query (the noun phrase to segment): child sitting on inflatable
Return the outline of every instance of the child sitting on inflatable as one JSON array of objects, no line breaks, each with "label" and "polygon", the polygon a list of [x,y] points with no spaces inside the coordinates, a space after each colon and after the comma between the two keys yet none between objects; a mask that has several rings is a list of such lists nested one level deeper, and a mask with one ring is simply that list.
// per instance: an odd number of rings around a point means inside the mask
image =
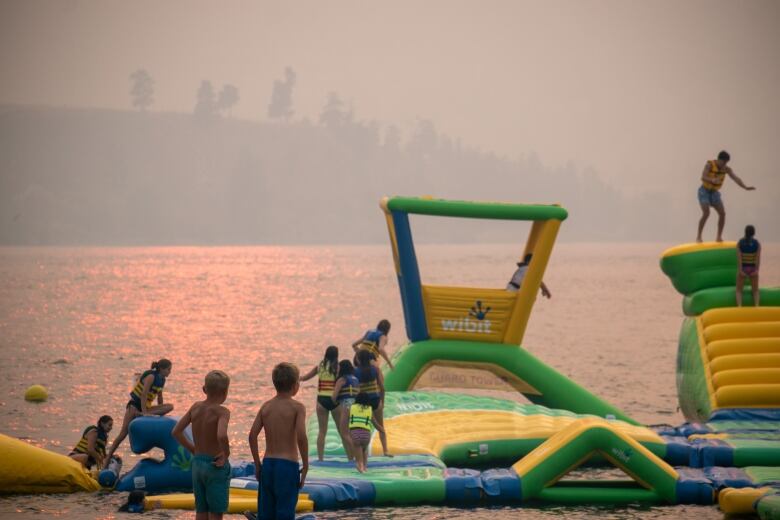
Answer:
[{"label": "child sitting on inflatable", "polygon": [[81,438],[69,455],[69,457],[81,463],[86,469],[90,469],[96,465],[98,469],[102,469],[109,460],[106,456],[106,446],[108,437],[108,433],[112,430],[113,424],[112,416],[104,415],[99,418],[97,425],[88,426],[84,431]]},{"label": "child sitting on inflatable", "polygon": [[[144,372],[138,380],[130,395],[130,400],[127,404],[122,426],[108,453],[107,457],[109,460],[123,440],[127,437],[129,425],[132,420],[139,416],[156,415],[163,416],[173,411],[173,405],[164,403],[163,398],[163,389],[166,379],[170,375],[172,368],[172,361],[163,358],[151,364],[151,369]],[[156,397],[158,404],[153,406]]]},{"label": "child sitting on inflatable", "polygon": [[[385,349],[391,325],[388,320],[382,319],[377,325],[375,329],[368,330],[361,338],[352,343],[352,347],[356,354],[363,350],[368,350],[376,362],[380,356],[387,362],[392,371],[393,365]],[[354,361],[357,365],[357,356]]]}]

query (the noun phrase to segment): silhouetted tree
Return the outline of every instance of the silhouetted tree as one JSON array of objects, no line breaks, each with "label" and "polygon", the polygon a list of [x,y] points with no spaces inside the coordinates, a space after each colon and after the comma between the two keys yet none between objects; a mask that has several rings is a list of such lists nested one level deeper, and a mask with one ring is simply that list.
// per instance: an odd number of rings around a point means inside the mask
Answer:
[{"label": "silhouetted tree", "polygon": [[347,110],[342,100],[334,91],[328,94],[328,99],[319,119],[320,123],[326,126],[331,127],[339,126],[352,121],[352,114],[351,110]]},{"label": "silhouetted tree", "polygon": [[272,119],[279,119],[287,121],[291,118],[294,112],[292,106],[292,93],[297,77],[295,71],[288,66],[285,70],[285,77],[284,81],[278,80],[274,81],[270,104],[268,106],[268,117]]},{"label": "silhouetted tree", "polygon": [[395,125],[391,125],[386,128],[384,135],[383,147],[390,151],[396,152],[400,150],[401,135],[399,129]]},{"label": "silhouetted tree", "polygon": [[417,155],[423,157],[429,156],[435,152],[438,144],[439,138],[434,123],[426,119],[419,119],[414,133],[411,137],[407,146],[408,150],[411,154]]},{"label": "silhouetted tree", "polygon": [[232,108],[239,100],[239,91],[235,86],[228,84],[223,86],[217,101],[217,109],[221,111],[226,110],[230,113]]},{"label": "silhouetted tree", "polygon": [[217,105],[215,92],[211,82],[207,80],[203,80],[197,92],[197,99],[194,111],[194,115],[204,118],[210,118],[217,114]]},{"label": "silhouetted tree", "polygon": [[153,104],[154,82],[152,78],[145,69],[138,69],[129,76],[132,85],[130,91],[133,107],[138,109],[144,111]]}]

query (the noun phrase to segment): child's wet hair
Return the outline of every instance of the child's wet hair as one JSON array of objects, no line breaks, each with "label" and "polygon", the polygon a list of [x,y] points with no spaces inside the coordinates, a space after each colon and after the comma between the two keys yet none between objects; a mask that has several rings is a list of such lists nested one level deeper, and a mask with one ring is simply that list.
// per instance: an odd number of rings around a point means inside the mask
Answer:
[{"label": "child's wet hair", "polygon": [[730,155],[727,151],[723,150],[724,151],[720,151],[716,159],[727,162],[730,160]]},{"label": "child's wet hair", "polygon": [[752,225],[747,225],[745,228],[745,238],[749,239],[754,237],[755,233],[755,227]]},{"label": "child's wet hair", "polygon": [[163,370],[171,367],[172,366],[172,362],[168,359],[164,358],[160,359],[160,360],[152,362],[151,367],[151,369],[156,370]]},{"label": "child's wet hair", "polygon": [[109,415],[102,415],[98,420],[97,425],[100,426],[110,421],[113,421],[113,418]]},{"label": "child's wet hair", "polygon": [[330,372],[334,375],[336,375],[338,367],[338,360],[339,352],[338,347],[332,345],[327,347],[321,364]]},{"label": "child's wet hair", "polygon": [[374,358],[371,352],[367,349],[363,349],[358,352],[356,358],[357,362],[357,366],[360,367],[366,368],[371,366],[371,363]]},{"label": "child's wet hair", "polygon": [[350,360],[345,359],[339,362],[338,378],[340,378],[354,373],[354,368]]},{"label": "child's wet hair", "polygon": [[376,328],[384,334],[388,334],[390,330],[391,326],[390,322],[386,319],[381,319],[378,323]]},{"label": "child's wet hair", "polygon": [[291,392],[299,380],[299,370],[297,366],[291,363],[283,362],[275,366],[272,372],[272,381],[277,392]]},{"label": "child's wet hair", "polygon": [[230,382],[230,377],[224,372],[220,370],[212,370],[205,377],[204,389],[207,395],[221,394],[227,392]]},{"label": "child's wet hair", "polygon": [[355,399],[355,403],[358,404],[366,406],[370,406],[371,402],[371,399],[369,395],[365,392],[361,392],[359,393],[358,393]]}]

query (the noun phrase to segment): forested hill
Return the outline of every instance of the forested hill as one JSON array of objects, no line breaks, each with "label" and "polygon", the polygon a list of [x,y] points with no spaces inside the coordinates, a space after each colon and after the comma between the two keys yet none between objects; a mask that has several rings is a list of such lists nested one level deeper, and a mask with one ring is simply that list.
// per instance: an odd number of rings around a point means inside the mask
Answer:
[{"label": "forested hill", "polygon": [[[265,123],[185,114],[32,107],[3,107],[0,111],[0,245],[94,245],[383,243],[387,232],[377,201],[384,195],[428,195],[449,198],[527,202],[562,203],[571,213],[561,232],[565,239],[587,240],[662,239],[663,229],[677,229],[666,200],[652,195],[629,201],[594,174],[574,168],[548,169],[531,153],[512,161],[473,149],[437,132],[433,124],[424,120],[406,137],[390,126],[354,121],[351,117],[333,118],[317,124],[305,121]],[[485,241],[504,242],[515,240],[501,227],[466,222],[457,226],[447,226],[430,236],[441,242]]]}]

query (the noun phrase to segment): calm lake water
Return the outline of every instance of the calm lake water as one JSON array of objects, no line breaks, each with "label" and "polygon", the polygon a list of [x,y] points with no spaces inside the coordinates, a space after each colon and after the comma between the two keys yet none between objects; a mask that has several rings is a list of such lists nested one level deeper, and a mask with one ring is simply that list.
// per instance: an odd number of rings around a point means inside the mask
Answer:
[{"label": "calm lake water", "polygon": [[[84,427],[106,413],[120,423],[132,379],[158,357],[168,357],[175,363],[164,394],[180,414],[201,395],[202,378],[209,369],[223,369],[233,377],[227,405],[232,409],[230,432],[233,460],[251,460],[246,436],[258,407],[273,394],[269,370],[280,361],[293,361],[305,370],[317,364],[328,343],[344,348],[382,317],[393,323],[389,344],[391,352],[405,342],[400,301],[389,246],[340,247],[124,248],[0,248],[0,432],[57,452],[68,454]],[[553,299],[537,299],[523,344],[535,355],[645,424],[681,424],[675,389],[676,340],[682,318],[681,299],[658,267],[658,257],[668,244],[558,244],[545,276]],[[319,518],[423,519],[520,517],[623,518],[723,518],[717,507],[675,507],[641,508],[533,508],[459,509],[425,507],[325,512]],[[511,275],[520,248],[516,245],[431,245],[417,247],[424,283],[502,288]],[[0,517],[55,515],[71,518],[115,518],[124,493],[0,497]],[[763,251],[762,284],[780,286],[780,253],[778,244],[766,244]],[[45,404],[24,402],[24,389],[35,383],[46,385],[51,396]],[[311,413],[315,400],[315,382],[305,384],[299,396]],[[191,512],[172,511],[147,514],[153,518],[194,518]],[[119,451],[130,469],[138,460],[125,442]]]}]

